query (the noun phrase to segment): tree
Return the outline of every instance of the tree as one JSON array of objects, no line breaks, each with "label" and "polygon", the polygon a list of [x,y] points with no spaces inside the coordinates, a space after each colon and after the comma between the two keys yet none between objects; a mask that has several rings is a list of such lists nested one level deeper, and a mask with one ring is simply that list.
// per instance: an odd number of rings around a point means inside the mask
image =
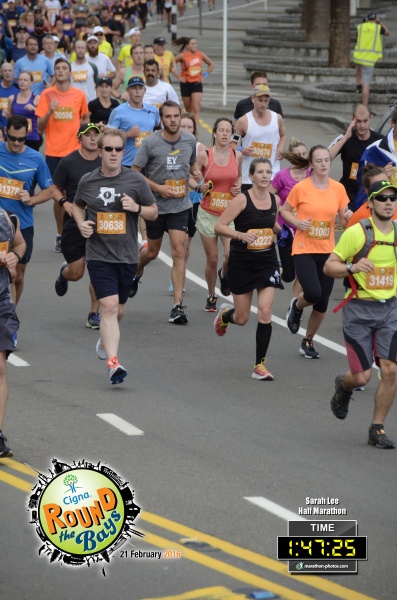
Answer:
[{"label": "tree", "polygon": [[[305,41],[308,42],[325,44],[329,43],[330,23],[330,0],[304,0],[302,16],[302,20],[305,19],[306,31]],[[332,0],[332,5],[334,1]]]},{"label": "tree", "polygon": [[329,59],[328,66],[339,68],[350,68],[350,3],[345,0],[332,0],[330,11],[331,18],[330,31],[330,38]]}]

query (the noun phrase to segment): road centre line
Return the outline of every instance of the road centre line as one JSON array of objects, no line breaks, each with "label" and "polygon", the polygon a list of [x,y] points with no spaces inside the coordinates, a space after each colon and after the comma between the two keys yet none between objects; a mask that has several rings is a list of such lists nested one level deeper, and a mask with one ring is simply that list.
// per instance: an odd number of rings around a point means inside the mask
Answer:
[{"label": "road centre line", "polygon": [[263,497],[244,497],[245,500],[258,506],[282,519],[287,521],[291,520],[296,521],[308,521],[304,517],[300,516],[285,508]]},{"label": "road centre line", "polygon": [[[223,551],[230,555],[296,580],[293,575],[289,574],[286,565],[280,562],[199,531],[152,513],[144,511],[139,515],[139,520],[148,522],[160,528],[168,530],[184,537],[195,538]],[[299,582],[333,595],[344,600],[376,600],[373,598],[324,579],[314,575],[299,575]],[[198,560],[201,554],[169,540],[146,533],[145,541],[159,547],[166,548],[178,546],[183,552],[184,557],[229,575],[229,573],[219,568],[225,565],[220,560],[209,566],[208,557],[203,556],[208,560]],[[26,492],[30,492],[33,484],[4,472],[0,468],[0,480],[10,485]],[[273,591],[276,584],[255,576],[247,581],[245,577],[251,575],[245,571],[226,565],[227,569],[234,573],[238,571],[245,576],[238,581],[245,581],[251,585],[266,586]],[[294,595],[288,595],[284,592],[280,595],[289,600],[313,600],[313,596],[307,596],[293,592]],[[14,469],[13,463],[18,462],[11,459],[0,459],[0,466],[4,464]],[[26,467],[19,463],[19,470]],[[289,591],[288,587],[283,589]]]},{"label": "road centre line", "polygon": [[103,413],[95,415],[111,425],[117,429],[130,436],[144,435],[144,432],[128,422],[123,419],[112,413]]},{"label": "road centre line", "polygon": [[[346,350],[343,346],[316,334],[316,342],[341,354],[346,355]],[[186,278],[190,280],[199,286],[207,290],[207,285],[206,281],[199,277],[189,270],[187,268],[186,273]],[[172,259],[162,251],[160,251],[158,257],[161,260],[168,266],[172,268],[173,264]],[[287,329],[285,319],[282,319],[272,314],[272,322],[277,324]],[[223,298],[232,304],[233,304],[233,300],[229,297],[223,296],[219,288],[215,288],[216,295]],[[297,334],[304,336],[306,335],[306,329],[300,328]],[[251,306],[251,310],[255,315],[258,312],[256,307]]]}]

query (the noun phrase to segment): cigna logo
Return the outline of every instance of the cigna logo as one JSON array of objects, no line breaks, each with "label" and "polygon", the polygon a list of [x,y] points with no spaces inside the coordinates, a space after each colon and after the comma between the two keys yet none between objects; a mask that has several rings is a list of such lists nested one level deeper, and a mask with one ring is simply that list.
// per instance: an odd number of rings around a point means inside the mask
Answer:
[{"label": "cigna logo", "polygon": [[50,562],[57,560],[67,564],[81,564],[105,560],[109,561],[110,555],[126,541],[133,534],[143,537],[141,533],[131,528],[141,509],[133,502],[133,495],[126,482],[113,471],[104,465],[94,465],[83,461],[71,466],[54,460],[55,472],[50,471],[51,477],[39,476],[40,483],[35,487],[29,501],[32,518],[31,523],[36,526],[36,532],[44,544],[39,550],[39,555],[45,554],[50,555]]}]

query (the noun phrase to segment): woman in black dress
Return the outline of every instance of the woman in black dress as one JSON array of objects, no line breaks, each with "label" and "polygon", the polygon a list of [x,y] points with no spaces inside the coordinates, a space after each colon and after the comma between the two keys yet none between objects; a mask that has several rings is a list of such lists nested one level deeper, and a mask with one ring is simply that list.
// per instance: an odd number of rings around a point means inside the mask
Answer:
[{"label": "woman in black dress", "polygon": [[[258,322],[256,334],[256,360],[252,378],[262,380],[274,380],[273,376],[265,367],[266,356],[272,333],[272,309],[276,288],[283,289],[273,234],[279,232],[280,228],[276,220],[280,202],[278,197],[268,191],[271,179],[272,167],[270,160],[256,157],[251,163],[249,173],[253,185],[251,189],[238,195],[232,200],[219,218],[215,226],[215,232],[220,236],[232,238],[230,250],[228,276],[235,307],[227,304],[220,305],[219,313],[214,322],[215,331],[220,337],[225,334],[230,323],[242,326],[248,322],[254,290],[257,290],[258,302]],[[234,220],[235,230],[228,226]]]}]

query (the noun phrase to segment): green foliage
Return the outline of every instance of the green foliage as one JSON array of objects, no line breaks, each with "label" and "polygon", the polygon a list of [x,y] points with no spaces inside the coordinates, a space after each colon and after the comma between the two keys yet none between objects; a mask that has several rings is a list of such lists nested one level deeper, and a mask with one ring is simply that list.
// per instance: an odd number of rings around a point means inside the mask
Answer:
[{"label": "green foliage", "polygon": [[66,485],[70,485],[70,483],[75,483],[79,480],[78,479],[74,474],[69,474],[67,475],[66,475],[63,481],[64,484]]}]

